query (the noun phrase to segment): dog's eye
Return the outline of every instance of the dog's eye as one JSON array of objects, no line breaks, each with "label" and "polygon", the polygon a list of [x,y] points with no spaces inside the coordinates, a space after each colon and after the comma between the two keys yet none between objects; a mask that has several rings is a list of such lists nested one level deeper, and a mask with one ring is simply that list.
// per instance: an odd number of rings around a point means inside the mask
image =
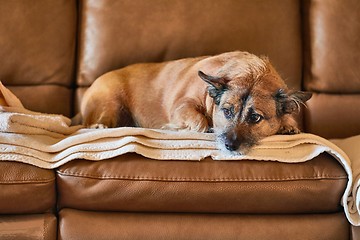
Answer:
[{"label": "dog's eye", "polygon": [[232,113],[231,109],[223,108],[222,110],[226,119],[231,119],[233,117],[233,113]]},{"label": "dog's eye", "polygon": [[249,122],[252,123],[256,123],[260,122],[263,118],[264,117],[259,114],[253,113],[249,116]]}]

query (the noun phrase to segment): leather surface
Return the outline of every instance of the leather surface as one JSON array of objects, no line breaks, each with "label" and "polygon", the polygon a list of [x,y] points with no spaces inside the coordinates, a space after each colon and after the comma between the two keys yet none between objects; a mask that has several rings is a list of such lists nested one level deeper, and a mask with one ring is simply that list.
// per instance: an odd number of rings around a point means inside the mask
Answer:
[{"label": "leather surface", "polygon": [[57,114],[61,114],[70,117],[72,114],[72,99],[73,91],[66,87],[54,85],[39,85],[35,86],[22,86],[8,87],[20,100],[27,109],[38,112]]},{"label": "leather surface", "polygon": [[360,1],[356,0],[343,0],[345,1],[329,0],[325,1],[319,0],[307,0],[304,6],[306,34],[305,49],[306,57],[305,80],[304,84],[305,88],[309,90],[330,93],[360,93],[360,43]]},{"label": "leather surface", "polygon": [[328,138],[341,138],[348,137],[360,134],[360,98],[358,94],[333,95],[334,94],[313,94],[312,99],[307,103],[308,107],[306,110],[305,119],[305,126],[306,131]]},{"label": "leather surface", "polygon": [[300,240],[308,239],[317,240],[330,240],[349,239],[349,228],[342,213],[318,215],[317,214],[303,215],[266,215],[198,214],[166,214],[144,213],[140,214],[128,213],[104,213],[80,211],[68,209],[64,209],[60,211],[59,220],[59,240],[90,240],[129,239],[133,240],[142,239],[182,239],[186,240],[197,239],[252,239],[275,240],[283,239]]},{"label": "leather surface", "polygon": [[360,226],[351,226],[351,238],[349,239],[354,240],[360,240]]},{"label": "leather surface", "polygon": [[69,88],[73,85],[75,66],[76,22],[76,1],[70,0],[61,0],[57,1],[49,0],[28,1],[16,0],[11,1],[2,1],[0,9],[0,55],[2,59],[0,66],[0,79],[5,86],[23,86],[23,89],[14,88],[17,96],[22,100],[23,104],[31,110],[52,113],[63,114],[70,117],[72,105],[70,101],[72,100],[72,94]]},{"label": "leather surface", "polygon": [[79,67],[77,75],[78,85],[83,86],[89,86],[94,80],[105,72],[139,62],[157,62],[187,57],[214,54],[234,50],[244,50],[257,54],[268,55],[281,74],[289,83],[292,88],[300,88],[301,66],[301,40],[300,7],[298,1],[288,0],[258,1],[236,0],[225,0],[220,2],[216,0],[183,0],[167,1],[157,0],[153,1],[141,0],[126,1],[110,0],[81,0],[79,51]]},{"label": "leather surface", "polygon": [[55,184],[55,176],[54,171],[37,168],[37,167],[21,163],[0,161],[0,214],[14,214],[37,213],[43,213],[54,209],[56,201]]},{"label": "leather surface", "polygon": [[0,216],[0,240],[22,240],[24,239],[29,240],[53,240],[57,239],[57,221],[56,217],[52,214],[35,214],[33,215],[18,215]]},{"label": "leather surface", "polygon": [[186,212],[235,213],[275,213],[334,212],[340,209],[340,200],[345,188],[347,177],[339,163],[328,155],[324,154],[309,162],[296,164],[287,164],[275,162],[247,161],[215,161],[208,159],[199,162],[183,161],[164,161],[150,160],[135,154],[128,154],[116,158],[99,162],[81,161],[74,161],[59,168],[57,180],[59,196],[59,208],[72,208],[86,210],[109,211]]},{"label": "leather surface", "polygon": [[0,55],[2,59],[0,67],[0,78],[4,84],[14,85],[56,84],[70,86],[73,75],[75,51],[76,9],[76,2],[72,0],[62,0],[58,1],[48,0],[29,1],[17,0],[10,1],[2,1],[0,9],[0,14],[1,18],[0,25]]},{"label": "leather surface", "polygon": [[88,88],[89,87],[78,87],[75,92],[74,103],[74,113],[78,113],[80,110],[81,101],[83,96],[85,92]]}]

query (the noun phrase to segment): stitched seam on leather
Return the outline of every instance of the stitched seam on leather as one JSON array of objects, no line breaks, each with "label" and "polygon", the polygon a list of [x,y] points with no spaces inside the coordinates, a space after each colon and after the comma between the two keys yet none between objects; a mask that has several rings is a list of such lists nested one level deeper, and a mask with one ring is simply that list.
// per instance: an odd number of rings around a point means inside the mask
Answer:
[{"label": "stitched seam on leather", "polygon": [[36,183],[37,184],[48,183],[55,182],[56,177],[51,179],[39,179],[23,180],[8,180],[10,181],[2,180],[1,179],[0,184],[32,184]]},{"label": "stitched seam on leather", "polygon": [[283,181],[290,180],[288,181],[301,180],[318,180],[345,179],[348,177],[344,175],[328,175],[314,176],[298,177],[276,178],[182,178],[176,177],[172,178],[166,177],[153,177],[131,176],[124,175],[120,176],[100,176],[96,175],[86,174],[67,172],[57,172],[61,175],[72,177],[81,177],[92,178],[102,180],[100,179],[109,180],[145,180],[152,181],[150,180],[157,181],[207,181],[211,182],[216,181],[270,181]]}]

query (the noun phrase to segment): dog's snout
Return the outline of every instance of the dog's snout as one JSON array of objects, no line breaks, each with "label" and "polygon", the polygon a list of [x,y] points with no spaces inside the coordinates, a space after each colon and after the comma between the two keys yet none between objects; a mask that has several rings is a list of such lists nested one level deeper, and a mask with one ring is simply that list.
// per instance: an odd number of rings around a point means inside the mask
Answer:
[{"label": "dog's snout", "polygon": [[240,141],[236,133],[232,131],[233,132],[229,132],[225,137],[224,142],[226,149],[230,151],[234,151],[238,149],[240,145]]},{"label": "dog's snout", "polygon": [[228,149],[230,151],[234,151],[238,149],[239,146],[240,145],[235,142],[229,141],[227,138],[225,141],[225,145],[226,149]]}]

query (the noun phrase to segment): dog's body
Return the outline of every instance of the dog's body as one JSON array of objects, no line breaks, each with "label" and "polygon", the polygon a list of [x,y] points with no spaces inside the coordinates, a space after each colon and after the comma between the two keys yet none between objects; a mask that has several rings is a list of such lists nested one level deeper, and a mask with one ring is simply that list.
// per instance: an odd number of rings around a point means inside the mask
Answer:
[{"label": "dog's body", "polygon": [[144,64],[133,65],[107,73],[97,79],[84,95],[81,106],[82,123],[87,126],[102,125],[107,127],[136,126],[148,128],[175,129],[185,129],[203,132],[214,130],[219,139],[228,150],[238,150],[244,153],[260,139],[278,133],[299,133],[292,112],[299,110],[299,102],[304,102],[312,96],[302,92],[289,93],[285,84],[267,59],[262,59],[248,53],[236,51],[214,56],[184,59],[162,63]]}]

